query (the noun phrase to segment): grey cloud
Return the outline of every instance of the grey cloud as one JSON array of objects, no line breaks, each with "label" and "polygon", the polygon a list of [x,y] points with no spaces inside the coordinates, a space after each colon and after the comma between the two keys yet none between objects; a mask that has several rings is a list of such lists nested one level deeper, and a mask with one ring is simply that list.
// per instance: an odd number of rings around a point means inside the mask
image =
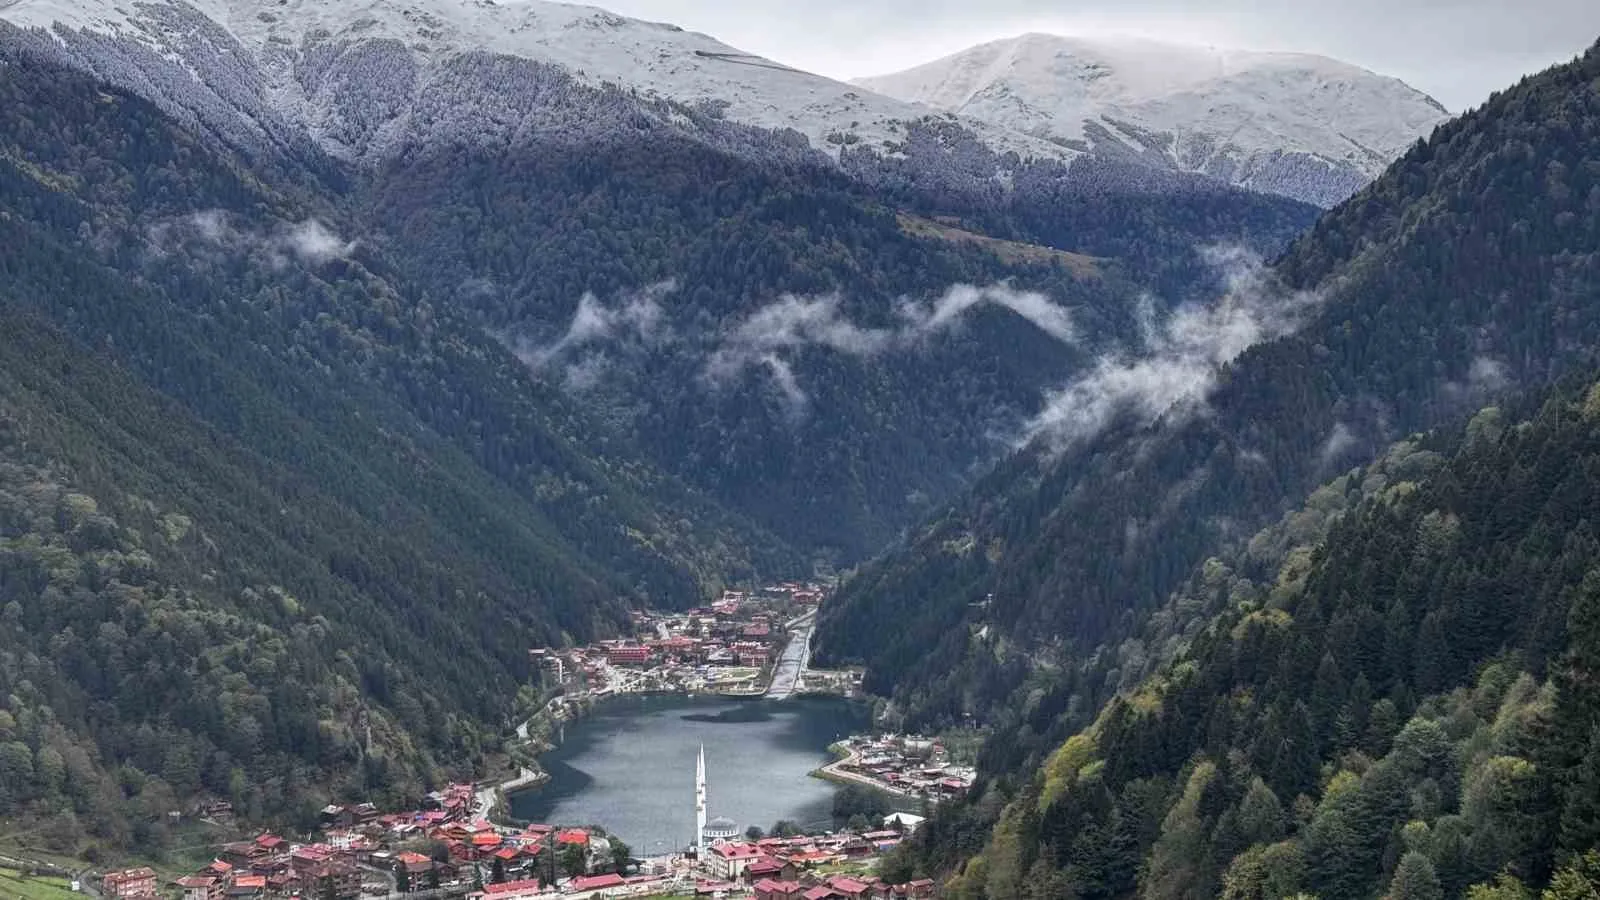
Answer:
[{"label": "grey cloud", "polygon": [[585,346],[608,341],[635,339],[651,344],[665,335],[664,314],[661,299],[675,289],[675,282],[663,281],[633,295],[614,308],[605,306],[591,293],[584,293],[565,333],[554,342],[543,346],[520,346],[515,349],[524,361],[538,368]]},{"label": "grey cloud", "polygon": [[787,295],[777,302],[761,309],[735,327],[727,336],[708,364],[708,373],[715,379],[737,373],[753,362],[766,360],[780,350],[811,346],[819,346],[852,355],[864,356],[874,354],[886,348],[894,338],[894,333],[886,329],[862,328],[850,322],[841,313],[839,296],[810,298]]},{"label": "grey cloud", "polygon": [[1008,310],[1062,343],[1077,340],[1069,312],[1041,293],[1016,290],[1007,285],[976,286],[956,284],[931,302],[903,298],[895,305],[899,326],[879,328],[858,326],[843,314],[839,295],[815,298],[789,295],[751,315],[723,335],[705,367],[705,377],[713,384],[722,384],[752,368],[763,368],[772,376],[792,415],[803,411],[809,400],[783,352],[815,346],[851,356],[864,357],[916,347],[938,333],[958,327],[969,312],[988,305]]},{"label": "grey cloud", "polygon": [[1330,468],[1359,443],[1358,439],[1353,429],[1343,422],[1337,422],[1322,443],[1318,456],[1319,466],[1324,469]]},{"label": "grey cloud", "polygon": [[308,219],[290,227],[281,238],[285,248],[306,262],[319,265],[336,258],[346,257],[354,251],[356,243],[344,241],[319,220]]},{"label": "grey cloud", "polygon": [[1069,312],[1041,293],[1015,290],[1006,284],[983,287],[956,285],[929,306],[903,301],[898,309],[901,317],[907,321],[914,335],[927,335],[953,327],[970,311],[982,305],[994,305],[1009,310],[1032,324],[1041,331],[1064,344],[1077,341],[1077,334]]},{"label": "grey cloud", "polygon": [[179,239],[194,238],[225,251],[255,250],[265,253],[274,266],[281,267],[293,259],[316,265],[347,256],[357,248],[357,242],[344,240],[320,220],[309,218],[297,223],[282,223],[270,230],[253,228],[239,222],[225,210],[213,209],[196,212],[180,218],[166,220],[151,227],[148,232],[158,249],[164,253],[175,234]]},{"label": "grey cloud", "polygon": [[1208,260],[1222,271],[1227,290],[1214,305],[1181,307],[1163,321],[1157,321],[1149,304],[1142,309],[1145,333],[1141,351],[1107,353],[1066,386],[1046,396],[1044,407],[1024,428],[1019,444],[1038,442],[1058,450],[1096,435],[1120,415],[1132,415],[1147,423],[1165,415],[1189,415],[1201,410],[1215,383],[1218,370],[1254,344],[1292,333],[1319,302],[1318,295],[1304,292],[1286,293],[1277,289],[1259,258],[1241,249],[1207,250]]},{"label": "grey cloud", "polygon": [[792,421],[803,417],[809,404],[809,397],[800,387],[790,364],[775,354],[765,354],[759,362],[770,372],[774,384],[782,397],[789,417]]}]

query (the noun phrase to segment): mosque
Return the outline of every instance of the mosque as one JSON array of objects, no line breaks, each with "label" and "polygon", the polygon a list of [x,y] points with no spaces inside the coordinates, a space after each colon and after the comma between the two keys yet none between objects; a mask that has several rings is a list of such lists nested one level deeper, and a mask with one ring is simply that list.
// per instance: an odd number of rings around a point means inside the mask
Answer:
[{"label": "mosque", "polygon": [[695,799],[696,829],[697,840],[695,848],[697,858],[704,859],[707,848],[713,841],[731,839],[738,835],[738,825],[731,819],[723,817],[707,820],[706,768],[703,743],[700,748],[697,763]]}]

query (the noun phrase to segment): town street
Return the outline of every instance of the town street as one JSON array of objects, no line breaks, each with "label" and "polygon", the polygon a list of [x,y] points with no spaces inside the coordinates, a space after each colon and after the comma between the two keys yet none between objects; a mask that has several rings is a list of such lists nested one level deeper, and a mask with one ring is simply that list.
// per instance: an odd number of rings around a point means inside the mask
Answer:
[{"label": "town street", "polygon": [[795,633],[774,665],[770,684],[765,696],[769,699],[779,700],[786,699],[803,688],[803,677],[809,663],[811,638],[815,627],[816,611],[812,611],[789,622],[786,627]]}]

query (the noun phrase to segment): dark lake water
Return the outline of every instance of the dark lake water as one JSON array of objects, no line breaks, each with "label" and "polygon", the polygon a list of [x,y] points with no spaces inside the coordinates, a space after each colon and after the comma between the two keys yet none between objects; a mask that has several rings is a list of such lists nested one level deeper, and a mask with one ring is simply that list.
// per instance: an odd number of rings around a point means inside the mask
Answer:
[{"label": "dark lake water", "polygon": [[864,707],[833,698],[796,698],[780,702],[661,696],[624,696],[607,701],[592,715],[566,727],[563,744],[540,758],[553,779],[540,788],[511,796],[511,812],[518,819],[565,825],[597,824],[625,840],[637,855],[656,855],[681,849],[693,839],[695,758],[702,743],[706,752],[709,818],[730,817],[743,829],[752,824],[767,828],[781,818],[819,827],[829,821],[835,786],[807,774],[829,760],[827,746],[870,725]]}]

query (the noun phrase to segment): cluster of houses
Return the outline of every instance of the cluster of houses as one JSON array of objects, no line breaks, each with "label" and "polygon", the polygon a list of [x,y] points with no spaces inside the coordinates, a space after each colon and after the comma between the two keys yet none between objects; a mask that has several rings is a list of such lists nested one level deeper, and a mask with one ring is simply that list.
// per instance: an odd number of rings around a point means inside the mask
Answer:
[{"label": "cluster of houses", "polygon": [[943,745],[935,739],[916,735],[885,735],[873,737],[851,736],[845,744],[850,756],[833,767],[839,772],[863,778],[897,793],[924,797],[934,801],[966,793],[975,780],[975,769],[953,765]]},{"label": "cluster of houses", "polygon": [[935,884],[930,878],[903,884],[889,884],[874,876],[855,876],[837,875],[823,879],[780,880],[764,879],[753,884],[752,900],[920,900],[935,897]]},{"label": "cluster of houses", "polygon": [[[248,900],[301,897],[323,900],[356,900],[364,893],[413,892],[471,883],[489,873],[497,884],[532,880],[549,868],[549,855],[581,846],[585,872],[604,872],[614,865],[609,838],[585,829],[560,829],[542,824],[507,829],[476,817],[476,794],[472,784],[454,784],[426,796],[420,809],[385,814],[371,804],[331,805],[321,810],[322,838],[314,843],[297,843],[267,832],[250,840],[225,844],[210,865],[175,882],[183,900]],[[152,900],[163,895],[153,870],[138,869],[106,874],[102,879],[102,893],[113,900]],[[391,847],[424,846],[436,848],[431,855]]]},{"label": "cluster of houses", "polygon": [[815,609],[825,595],[821,585],[785,582],[755,592],[727,591],[709,605],[680,613],[634,612],[632,636],[565,651],[538,649],[530,651],[536,662],[561,685],[579,678],[597,694],[633,689],[718,689],[719,676],[734,668],[765,670],[771,666],[787,634],[783,622]]},{"label": "cluster of houses", "polygon": [[782,900],[894,900],[933,896],[933,882],[919,882],[908,885],[891,885],[872,878],[849,878],[819,874],[840,865],[860,862],[893,849],[923,821],[920,817],[898,812],[884,819],[880,830],[793,836],[776,836],[753,840],[714,839],[704,848],[698,871],[705,877],[697,884],[697,892]]}]

